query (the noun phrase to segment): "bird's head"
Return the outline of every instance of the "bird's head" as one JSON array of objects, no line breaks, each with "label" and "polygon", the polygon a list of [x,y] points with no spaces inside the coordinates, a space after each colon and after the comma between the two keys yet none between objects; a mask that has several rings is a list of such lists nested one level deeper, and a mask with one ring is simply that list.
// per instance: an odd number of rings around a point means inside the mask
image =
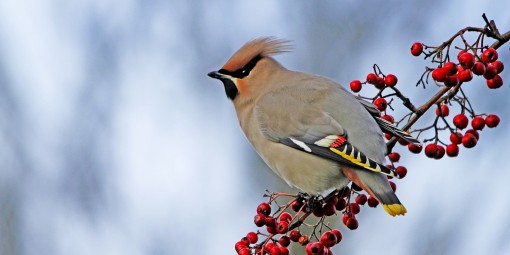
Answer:
[{"label": "bird's head", "polygon": [[257,90],[256,85],[264,83],[267,76],[272,71],[282,67],[270,56],[289,51],[291,47],[288,41],[278,39],[271,37],[262,37],[248,42],[232,55],[230,59],[226,62],[220,70],[208,73],[208,76],[222,81],[224,85],[226,94],[229,99],[234,100],[240,96],[245,96]]}]

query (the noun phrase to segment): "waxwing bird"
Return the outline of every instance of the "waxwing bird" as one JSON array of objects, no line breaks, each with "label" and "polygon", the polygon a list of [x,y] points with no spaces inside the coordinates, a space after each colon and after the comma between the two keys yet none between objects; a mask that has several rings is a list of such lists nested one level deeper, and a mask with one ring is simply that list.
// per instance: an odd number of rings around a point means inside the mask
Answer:
[{"label": "waxwing bird", "polygon": [[332,188],[341,189],[352,181],[378,200],[390,215],[404,215],[406,210],[391,188],[386,175],[394,176],[393,172],[383,165],[386,152],[386,145],[383,138],[382,130],[414,143],[420,143],[407,133],[381,118],[375,106],[354,96],[339,84],[329,79],[311,74],[288,70],[276,61],[273,56],[290,50],[289,42],[269,37],[249,41],[233,54],[220,70],[207,74],[211,77],[222,81],[227,97],[233,102],[242,130],[255,149],[269,167],[290,185],[310,194],[319,194]]}]

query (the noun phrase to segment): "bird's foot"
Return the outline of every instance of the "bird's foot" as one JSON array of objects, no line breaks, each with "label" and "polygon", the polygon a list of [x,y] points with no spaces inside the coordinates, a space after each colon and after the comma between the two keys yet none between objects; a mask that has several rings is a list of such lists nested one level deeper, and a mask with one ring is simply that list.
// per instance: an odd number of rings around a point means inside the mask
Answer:
[{"label": "bird's foot", "polygon": [[302,201],[306,204],[305,211],[306,212],[311,212],[315,210],[317,208],[322,206],[323,201],[323,197],[320,195],[311,195],[307,193],[301,192],[299,192],[296,197],[298,201]]}]

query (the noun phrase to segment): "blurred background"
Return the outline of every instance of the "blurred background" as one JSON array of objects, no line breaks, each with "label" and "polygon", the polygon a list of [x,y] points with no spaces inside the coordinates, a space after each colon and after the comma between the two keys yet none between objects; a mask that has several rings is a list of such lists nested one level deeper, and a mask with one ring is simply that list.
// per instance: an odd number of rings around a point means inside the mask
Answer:
[{"label": "blurred background", "polygon": [[[465,26],[483,26],[482,13],[495,20],[502,33],[510,30],[509,1],[497,1],[382,1],[217,1],[195,0],[182,1],[140,0],[1,0],[0,5],[0,255],[21,254],[234,254],[234,244],[249,231],[254,231],[253,216],[265,190],[294,192],[268,169],[248,143],[240,129],[231,103],[226,97],[221,83],[206,76],[207,72],[219,69],[235,50],[250,39],[270,35],[293,40],[295,51],[276,58],[288,68],[327,76],[347,85],[352,79],[363,79],[376,62],[384,72],[398,75],[400,89],[406,92],[416,104],[422,104],[435,89],[432,84],[427,91],[415,85],[428,62],[410,55],[410,45],[416,41],[437,46]],[[361,209],[359,230],[344,230],[344,241],[333,249],[336,254],[510,254],[510,200],[506,197],[510,175],[508,156],[510,117],[508,100],[510,71],[506,70],[502,76],[506,84],[498,90],[488,90],[483,79],[477,77],[465,87],[477,113],[496,113],[503,119],[498,128],[483,131],[478,146],[470,150],[462,149],[458,158],[435,161],[407,153],[404,147],[396,147],[403,155],[400,163],[409,169],[408,177],[398,182],[397,193],[408,209],[406,217],[391,218],[381,209]],[[501,59],[510,67],[509,43],[499,50]],[[402,116],[404,109],[397,107],[394,116]],[[425,116],[423,126],[433,116]]]}]

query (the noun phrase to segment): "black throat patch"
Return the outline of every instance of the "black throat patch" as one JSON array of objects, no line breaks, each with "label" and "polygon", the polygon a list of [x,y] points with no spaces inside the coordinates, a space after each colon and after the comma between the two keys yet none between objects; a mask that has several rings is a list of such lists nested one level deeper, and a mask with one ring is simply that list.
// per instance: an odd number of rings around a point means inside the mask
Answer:
[{"label": "black throat patch", "polygon": [[239,93],[239,92],[236,86],[232,80],[228,79],[221,79],[222,83],[223,82],[225,90],[225,92],[228,98],[233,101],[237,96]]},{"label": "black throat patch", "polygon": [[[219,73],[231,76],[231,77],[239,79],[242,79],[249,75],[252,70],[256,65],[263,57],[263,56],[259,54],[251,59],[250,61],[241,68],[237,70],[233,71],[230,71],[225,69],[221,69],[217,72]],[[239,95],[239,91],[238,89],[232,80],[228,79],[221,79],[224,85],[226,94],[229,99],[233,100]]]}]

